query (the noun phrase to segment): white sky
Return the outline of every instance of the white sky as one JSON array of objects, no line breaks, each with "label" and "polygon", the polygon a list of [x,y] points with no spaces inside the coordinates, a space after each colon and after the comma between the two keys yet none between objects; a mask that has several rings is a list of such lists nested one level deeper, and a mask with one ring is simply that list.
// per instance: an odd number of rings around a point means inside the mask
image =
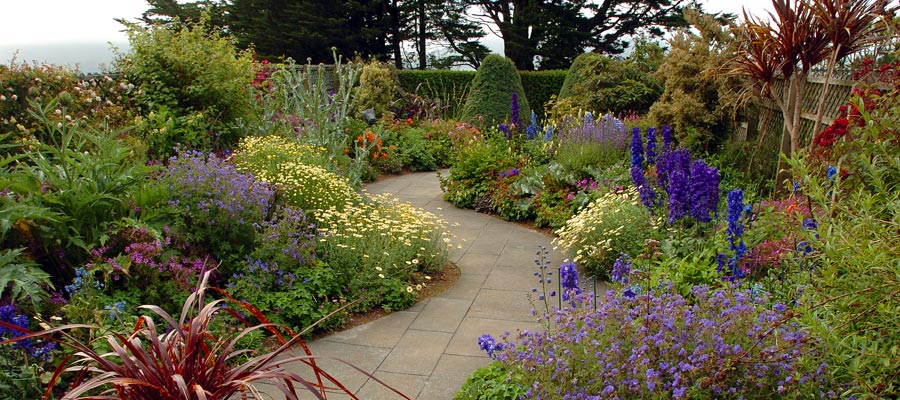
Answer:
[{"label": "white sky", "polygon": [[[56,64],[67,64],[75,62],[70,59],[57,59],[72,57],[61,50],[57,56],[52,50],[48,53],[46,49],[39,55],[29,54],[29,49],[39,45],[63,45],[71,43],[93,44],[96,48],[110,42],[121,45],[128,42],[121,26],[113,18],[122,18],[133,20],[149,7],[145,0],[0,0],[0,63],[7,63],[15,51],[19,50],[19,61],[45,61]],[[735,1],[731,0],[701,0],[707,12],[725,11],[740,14],[741,7],[746,7],[753,13],[761,16],[766,8],[771,6],[770,0]],[[493,48],[498,40],[488,40],[488,45]]]}]

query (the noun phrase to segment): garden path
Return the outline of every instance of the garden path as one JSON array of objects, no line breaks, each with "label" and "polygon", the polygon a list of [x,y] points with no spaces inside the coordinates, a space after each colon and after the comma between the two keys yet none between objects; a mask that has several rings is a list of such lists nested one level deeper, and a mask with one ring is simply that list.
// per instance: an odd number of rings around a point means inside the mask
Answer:
[{"label": "garden path", "polygon": [[[532,306],[526,295],[536,283],[533,273],[537,270],[534,261],[538,244],[552,249],[550,237],[522,226],[469,210],[462,210],[443,200],[437,176],[433,171],[392,177],[367,185],[366,190],[371,193],[390,193],[402,200],[444,217],[452,226],[450,230],[462,246],[451,251],[451,259],[463,272],[457,284],[439,295],[418,303],[414,307],[309,343],[313,355],[341,359],[358,367],[402,392],[411,399],[434,400],[452,399],[470,373],[491,362],[477,344],[477,337],[486,333],[498,336],[507,331],[534,329],[539,327],[530,313]],[[402,398],[353,368],[334,360],[320,359],[317,364],[338,379],[361,399],[372,400]],[[549,256],[552,264],[558,266],[563,260],[562,254],[551,250]],[[329,394],[328,399],[348,399],[347,394]],[[308,370],[298,372],[305,376],[311,376],[307,367],[300,365],[292,368]]]}]

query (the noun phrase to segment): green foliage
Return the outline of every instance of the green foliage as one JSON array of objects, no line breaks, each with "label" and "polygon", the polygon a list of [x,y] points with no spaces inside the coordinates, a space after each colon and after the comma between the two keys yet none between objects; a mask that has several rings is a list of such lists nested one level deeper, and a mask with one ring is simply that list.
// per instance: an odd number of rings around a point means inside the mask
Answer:
[{"label": "green foliage", "polygon": [[[810,326],[814,333],[824,339],[828,363],[838,381],[847,384],[847,394],[863,398],[894,398],[900,395],[897,374],[900,369],[900,348],[897,344],[900,337],[900,323],[896,311],[900,306],[900,254],[896,245],[897,227],[900,223],[900,149],[897,145],[900,122],[900,95],[896,88],[864,107],[861,98],[854,99],[853,104],[862,109],[858,122],[844,139],[839,140],[830,159],[792,160],[791,165],[813,207],[821,208],[821,214],[817,215],[818,228],[807,235],[806,241],[811,244],[813,250],[807,257],[795,256],[792,281],[808,285],[802,298],[804,322]],[[818,172],[825,165],[834,166],[834,174],[830,178]]]},{"label": "green foliage", "polygon": [[179,149],[211,149],[213,145],[213,139],[209,134],[213,126],[210,120],[201,112],[192,112],[186,115],[177,115],[165,106],[160,105],[143,117],[138,118],[138,124],[134,130],[138,137],[143,140],[146,145],[149,159],[165,160],[177,153]]},{"label": "green foliage", "polygon": [[498,361],[478,369],[471,375],[467,379],[460,390],[455,395],[454,400],[515,400],[520,398],[525,395],[525,388],[510,379],[510,373],[505,365]]},{"label": "green foliage", "polygon": [[[662,86],[653,75],[659,66],[662,59],[663,51],[658,45],[644,41],[637,41],[635,51],[626,59],[615,59],[592,53],[585,53],[577,58],[568,72],[555,106],[567,109],[590,111],[596,114],[610,112],[617,114],[627,111],[641,113],[646,112],[662,93]],[[554,111],[554,115],[559,116],[560,112]]]},{"label": "green foliage", "polygon": [[563,70],[549,70],[547,71],[519,71],[524,90],[529,100],[532,110],[537,116],[538,120],[542,120],[545,116],[545,112],[544,105],[551,99],[553,95],[559,93],[567,75],[567,71]]},{"label": "green foliage", "polygon": [[[403,109],[420,116],[439,117],[446,119],[458,119],[461,115],[464,102],[470,90],[471,84],[476,74],[474,71],[441,70],[399,70],[397,74],[401,90],[405,95],[405,104]],[[406,115],[398,115],[403,118]]]},{"label": "green foliage", "polygon": [[89,251],[100,244],[107,234],[111,223],[133,213],[126,201],[143,186],[149,172],[155,169],[144,164],[136,155],[133,148],[112,137],[110,133],[101,133],[81,126],[76,122],[53,122],[48,116],[54,114],[58,104],[53,100],[42,106],[32,102],[34,119],[43,122],[42,134],[55,139],[47,142],[27,142],[22,150],[23,160],[10,173],[8,189],[23,198],[33,217],[41,217],[39,225],[27,218],[12,222],[18,225],[16,239],[28,244],[34,258],[45,265],[78,265],[86,259]]},{"label": "green foliage", "polygon": [[334,65],[340,66],[335,70],[327,68],[323,65],[296,65],[292,59],[285,66],[274,71],[271,78],[273,90],[266,96],[261,97],[264,114],[260,120],[289,127],[290,135],[301,143],[311,146],[324,148],[328,163],[327,169],[334,171],[341,170],[352,186],[357,187],[362,181],[362,174],[367,168],[368,146],[355,149],[354,157],[347,162],[346,151],[352,147],[352,137],[348,128],[352,125],[353,117],[356,107],[358,89],[357,84],[363,64],[350,62],[344,64],[336,49],[332,49]]},{"label": "green foliage", "polygon": [[600,61],[604,56],[593,52],[587,52],[580,55],[575,58],[567,72],[563,84],[558,92],[560,100],[571,97],[576,96],[576,87],[588,77],[588,70],[591,65]]},{"label": "green foliage", "polygon": [[665,88],[660,98],[651,107],[649,116],[659,124],[667,124],[673,127],[678,142],[689,149],[694,150],[714,148],[727,139],[734,127],[740,105],[740,95],[741,79],[734,76],[727,76],[722,69],[734,52],[733,38],[728,27],[721,26],[711,15],[702,14],[695,10],[685,10],[685,16],[700,34],[695,34],[687,30],[681,31],[669,40],[670,49],[657,73]]},{"label": "green foliage", "polygon": [[423,129],[416,129],[410,128],[403,131],[396,141],[397,150],[401,163],[412,171],[433,171],[437,169],[437,162],[430,150],[428,143],[424,137],[425,133]]},{"label": "green foliage", "polygon": [[[496,126],[501,123],[514,123],[520,126],[527,125],[531,109],[519,76],[511,60],[496,54],[491,54],[484,59],[475,77],[463,110],[463,120],[484,127]],[[517,93],[518,97],[519,121],[511,121],[511,101],[512,93]]]},{"label": "green foliage", "polygon": [[[215,148],[231,148],[243,134],[233,127],[238,120],[251,120],[254,112],[249,91],[254,72],[252,66],[252,54],[248,51],[237,51],[232,40],[210,31],[206,24],[201,22],[190,27],[178,26],[153,26],[146,28],[130,24],[127,31],[131,49],[129,53],[117,55],[116,68],[139,89],[134,97],[146,108],[145,112],[166,110],[173,115],[173,123],[187,123],[183,129],[208,128],[206,140],[198,144]],[[160,128],[159,124],[152,124],[150,128]],[[192,117],[203,121],[191,121]],[[199,150],[209,151],[208,147]]]},{"label": "green foliage", "polygon": [[373,109],[379,116],[390,110],[393,103],[399,91],[399,87],[396,70],[388,64],[373,61],[365,65],[362,69],[359,80],[360,89],[358,94],[357,107],[358,110]]},{"label": "green foliage", "polygon": [[4,373],[0,374],[0,396],[9,399],[19,398],[24,399],[35,399],[42,398],[48,382],[50,373],[45,370],[45,366],[33,360],[29,361],[29,357],[24,350],[16,349],[11,345],[0,345],[0,368]]},{"label": "green foliage", "polygon": [[495,133],[491,138],[476,138],[464,143],[458,143],[457,151],[453,157],[449,176],[441,178],[441,188],[445,191],[444,198],[460,208],[476,208],[481,207],[490,208],[489,197],[493,189],[493,181],[503,172],[516,166],[518,157],[508,141],[495,137],[500,135]]},{"label": "green foliage", "polygon": [[38,268],[37,264],[22,258],[23,249],[12,249],[10,250],[0,250],[0,297],[7,298],[14,304],[23,304],[30,301],[35,307],[47,298],[47,293],[43,288],[52,286],[50,275]]}]

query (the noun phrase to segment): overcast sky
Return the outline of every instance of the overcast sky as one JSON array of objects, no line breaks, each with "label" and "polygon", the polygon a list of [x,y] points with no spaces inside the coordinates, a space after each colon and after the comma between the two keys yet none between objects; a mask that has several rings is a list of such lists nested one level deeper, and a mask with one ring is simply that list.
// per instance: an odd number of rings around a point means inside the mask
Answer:
[{"label": "overcast sky", "polygon": [[[65,65],[80,64],[83,70],[95,71],[97,62],[109,62],[112,56],[109,50],[109,42],[120,46],[126,44],[127,40],[115,18],[135,19],[149,7],[144,0],[0,0],[0,64],[7,64],[18,49],[18,61],[34,61]],[[701,0],[707,12],[725,11],[740,14],[741,8],[746,7],[751,13],[762,15],[771,4],[770,0],[731,1],[727,0]],[[497,47],[498,40],[488,42],[489,47]]]}]

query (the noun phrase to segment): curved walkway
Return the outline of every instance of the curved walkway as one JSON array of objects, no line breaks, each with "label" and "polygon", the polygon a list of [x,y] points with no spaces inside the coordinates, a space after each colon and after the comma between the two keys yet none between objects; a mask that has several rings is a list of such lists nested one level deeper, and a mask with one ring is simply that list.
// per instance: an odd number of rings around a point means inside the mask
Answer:
[{"label": "curved walkway", "polygon": [[[439,295],[419,303],[407,310],[393,313],[381,319],[311,342],[309,346],[314,355],[338,358],[359,367],[407,395],[411,399],[434,400],[451,399],[472,372],[491,361],[477,345],[477,338],[486,332],[497,337],[505,331],[536,329],[538,325],[530,314],[532,307],[527,295],[536,284],[534,259],[538,244],[550,248],[550,262],[557,267],[563,259],[562,254],[552,250],[550,237],[512,223],[468,210],[460,210],[443,200],[437,176],[433,171],[393,177],[366,186],[369,193],[390,193],[402,200],[444,217],[452,226],[451,231],[462,248],[453,250],[450,258],[461,268],[462,276],[457,284]],[[372,400],[402,398],[354,369],[333,360],[321,360],[316,363],[337,378],[361,399]],[[345,399],[350,397],[343,394],[332,394],[328,399]]]}]

